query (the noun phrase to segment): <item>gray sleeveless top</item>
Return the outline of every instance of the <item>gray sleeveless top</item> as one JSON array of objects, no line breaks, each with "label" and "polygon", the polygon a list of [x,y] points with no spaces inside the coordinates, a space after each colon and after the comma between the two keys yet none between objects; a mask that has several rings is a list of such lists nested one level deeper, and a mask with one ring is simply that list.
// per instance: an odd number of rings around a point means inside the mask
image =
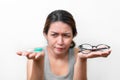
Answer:
[{"label": "gray sleeveless top", "polygon": [[74,65],[75,61],[74,52],[73,48],[70,48],[69,51],[69,62],[68,60],[69,64],[69,69],[67,70],[69,70],[67,74],[63,76],[58,76],[52,73],[50,67],[49,58],[48,57],[48,53],[46,48],[44,48],[45,56],[44,60],[45,58],[44,63],[44,80],[73,80],[74,69]]}]

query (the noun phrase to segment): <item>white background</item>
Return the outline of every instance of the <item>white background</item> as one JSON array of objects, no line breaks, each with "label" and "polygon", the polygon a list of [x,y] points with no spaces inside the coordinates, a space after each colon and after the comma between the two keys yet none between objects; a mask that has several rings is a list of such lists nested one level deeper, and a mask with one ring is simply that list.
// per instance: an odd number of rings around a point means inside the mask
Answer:
[{"label": "white background", "polygon": [[95,45],[102,43],[110,45],[112,49],[112,51],[111,55],[107,58],[102,58],[88,59],[88,80],[120,80],[119,74],[120,74],[120,46],[120,15],[120,4],[119,0],[0,0],[0,80],[26,80],[26,59],[27,58],[16,55],[16,51],[40,46],[45,46],[46,42],[43,36],[42,32],[47,15],[52,11],[58,9],[63,9],[67,10],[72,13],[76,21],[76,22],[78,33],[77,37],[74,39],[77,45],[84,43],[89,43]]}]

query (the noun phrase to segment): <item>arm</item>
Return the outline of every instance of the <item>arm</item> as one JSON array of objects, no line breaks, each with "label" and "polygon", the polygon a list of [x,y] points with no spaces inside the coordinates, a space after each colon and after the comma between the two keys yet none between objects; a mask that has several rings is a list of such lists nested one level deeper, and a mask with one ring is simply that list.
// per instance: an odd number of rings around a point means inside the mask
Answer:
[{"label": "arm", "polygon": [[28,58],[27,65],[27,80],[44,80],[44,52],[35,53],[33,52],[22,52],[20,51],[16,53],[21,56],[26,56]]},{"label": "arm", "polygon": [[74,73],[73,80],[87,80],[87,59],[83,59],[78,56],[78,51],[79,50],[75,49],[75,55],[76,61],[74,67]]},{"label": "arm", "polygon": [[72,80],[87,80],[87,59],[83,59],[77,58],[74,68],[74,79]]},{"label": "arm", "polygon": [[74,53],[75,51],[75,55],[76,61],[74,67],[74,73],[73,80],[87,80],[87,59],[90,58],[103,57],[107,57],[111,52],[111,50],[105,51],[104,52],[98,51],[94,51],[89,54],[84,54],[80,52],[79,54],[79,52],[80,50],[76,48],[75,47]]},{"label": "arm", "polygon": [[28,60],[27,63],[27,80],[44,80],[44,59],[40,59],[39,61],[33,60]]}]

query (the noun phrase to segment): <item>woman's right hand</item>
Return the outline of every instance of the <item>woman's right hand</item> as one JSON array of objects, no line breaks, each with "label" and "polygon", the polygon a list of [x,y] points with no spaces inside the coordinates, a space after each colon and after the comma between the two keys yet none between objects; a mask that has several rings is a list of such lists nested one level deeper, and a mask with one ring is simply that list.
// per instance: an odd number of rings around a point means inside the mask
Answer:
[{"label": "woman's right hand", "polygon": [[27,80],[39,80],[37,79],[41,80],[44,80],[44,54],[45,56],[44,51],[40,51],[36,52],[32,50],[33,51],[29,51],[28,50],[24,51],[19,51],[15,53],[20,56],[24,56],[28,58],[27,63]]},{"label": "woman's right hand", "polygon": [[17,53],[16,51],[17,55],[21,56],[25,56],[29,59],[38,60],[42,57],[44,57],[44,52],[43,51],[39,52],[26,51],[18,51]]}]

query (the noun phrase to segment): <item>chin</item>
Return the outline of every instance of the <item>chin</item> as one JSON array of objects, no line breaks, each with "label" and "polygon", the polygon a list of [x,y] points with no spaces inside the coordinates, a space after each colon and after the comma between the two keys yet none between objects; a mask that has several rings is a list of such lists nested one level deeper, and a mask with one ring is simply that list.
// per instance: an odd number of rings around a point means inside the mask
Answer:
[{"label": "chin", "polygon": [[60,55],[61,54],[65,54],[67,52],[64,50],[60,50],[62,51],[58,50],[55,50],[55,53]]}]

